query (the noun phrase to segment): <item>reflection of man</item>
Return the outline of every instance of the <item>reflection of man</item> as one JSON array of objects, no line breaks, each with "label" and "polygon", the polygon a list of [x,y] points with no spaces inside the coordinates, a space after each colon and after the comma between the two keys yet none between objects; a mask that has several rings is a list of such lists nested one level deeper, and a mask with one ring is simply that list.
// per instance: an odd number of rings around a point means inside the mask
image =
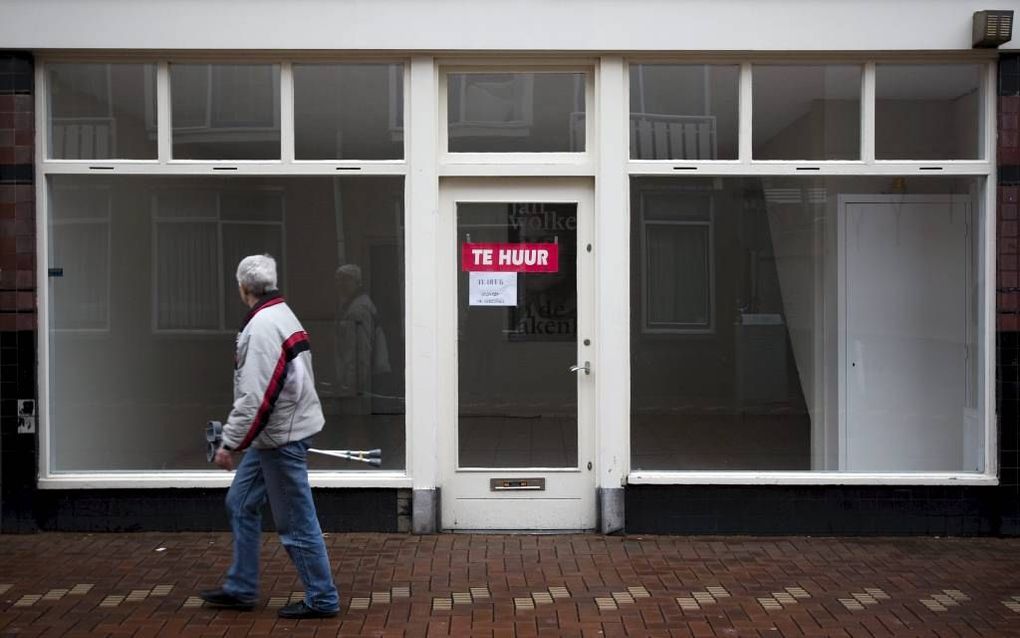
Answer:
[{"label": "reflection of man", "polygon": [[236,275],[242,300],[251,309],[237,338],[233,408],[223,428],[223,442],[215,457],[216,464],[229,471],[234,467],[232,454],[248,448],[241,460],[226,498],[234,540],[233,561],[221,589],[200,592],[200,597],[212,606],[250,610],[257,599],[262,506],[268,498],[280,538],[305,586],[305,599],[281,608],[277,615],[286,618],[320,618],[336,616],[340,605],[308,480],[307,457],[311,436],[323,429],[324,417],[314,384],[308,336],[277,290],[276,262],[269,255],[253,255],[241,260]]},{"label": "reflection of man", "polygon": [[377,357],[375,340],[377,316],[377,309],[363,288],[360,268],[353,264],[339,266],[334,277],[338,303],[335,327],[335,356],[338,392],[341,397],[360,397],[368,399],[371,393],[371,383],[374,362]]}]

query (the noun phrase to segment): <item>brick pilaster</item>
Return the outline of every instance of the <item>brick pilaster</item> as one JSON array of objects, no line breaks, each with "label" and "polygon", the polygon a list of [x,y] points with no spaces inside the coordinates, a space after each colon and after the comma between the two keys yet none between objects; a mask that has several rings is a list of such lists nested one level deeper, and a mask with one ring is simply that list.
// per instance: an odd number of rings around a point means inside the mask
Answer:
[{"label": "brick pilaster", "polygon": [[[34,133],[33,61],[30,53],[0,52],[0,514],[0,528],[5,532],[30,531],[36,529],[33,504],[37,481],[38,433],[19,433],[19,425],[31,422],[18,412],[25,399],[37,405],[36,219],[34,173]],[[37,420],[37,407],[31,416]]]},{"label": "brick pilaster", "polygon": [[997,227],[996,317],[997,321],[997,408],[999,423],[999,449],[1001,512],[1001,533],[1005,535],[1020,535],[1020,55],[1006,54],[1000,58],[998,96],[998,142],[997,146],[998,182],[996,221]]}]

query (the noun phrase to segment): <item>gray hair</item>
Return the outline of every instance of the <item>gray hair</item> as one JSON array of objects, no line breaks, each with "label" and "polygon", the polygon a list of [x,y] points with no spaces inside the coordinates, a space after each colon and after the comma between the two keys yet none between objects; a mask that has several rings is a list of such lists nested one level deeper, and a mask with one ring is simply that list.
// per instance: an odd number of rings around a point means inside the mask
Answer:
[{"label": "gray hair", "polygon": [[260,296],[277,290],[277,272],[275,259],[266,253],[261,255],[250,255],[241,260],[237,269],[236,276],[238,283],[250,293],[256,296]]},{"label": "gray hair", "polygon": [[338,267],[335,273],[336,280],[344,276],[351,278],[356,284],[360,286],[362,281],[362,276],[360,267],[354,264],[345,264]]}]

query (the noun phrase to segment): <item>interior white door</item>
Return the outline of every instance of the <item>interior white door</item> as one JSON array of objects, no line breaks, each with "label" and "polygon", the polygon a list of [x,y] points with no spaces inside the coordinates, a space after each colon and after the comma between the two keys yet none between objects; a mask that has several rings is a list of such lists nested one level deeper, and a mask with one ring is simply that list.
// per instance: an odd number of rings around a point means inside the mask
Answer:
[{"label": "interior white door", "polygon": [[968,232],[970,211],[966,198],[942,197],[872,196],[872,201],[846,201],[842,207],[845,267],[841,283],[845,292],[845,335],[842,356],[846,395],[844,439],[845,469],[852,471],[962,471],[968,399],[968,290],[971,267]]},{"label": "interior white door", "polygon": [[440,270],[440,300],[441,404],[441,526],[448,530],[579,530],[595,528],[593,382],[597,369],[593,347],[592,184],[588,179],[453,179],[441,183],[441,226],[446,238]]}]

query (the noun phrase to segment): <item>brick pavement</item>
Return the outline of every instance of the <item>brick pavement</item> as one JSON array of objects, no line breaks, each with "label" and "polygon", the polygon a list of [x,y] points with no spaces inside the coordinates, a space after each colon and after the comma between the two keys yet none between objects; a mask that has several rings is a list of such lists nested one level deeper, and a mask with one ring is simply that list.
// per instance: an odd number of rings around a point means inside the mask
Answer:
[{"label": "brick pavement", "polygon": [[342,596],[343,613],[335,620],[279,621],[274,610],[300,594],[300,584],[275,536],[266,533],[263,552],[263,592],[257,611],[248,613],[203,609],[194,592],[217,585],[230,557],[230,536],[221,533],[45,534],[0,537],[0,636],[311,636],[931,636],[1020,636],[1020,539],[861,538],[857,539],[624,536],[570,535],[558,536],[329,534],[327,540]]}]

